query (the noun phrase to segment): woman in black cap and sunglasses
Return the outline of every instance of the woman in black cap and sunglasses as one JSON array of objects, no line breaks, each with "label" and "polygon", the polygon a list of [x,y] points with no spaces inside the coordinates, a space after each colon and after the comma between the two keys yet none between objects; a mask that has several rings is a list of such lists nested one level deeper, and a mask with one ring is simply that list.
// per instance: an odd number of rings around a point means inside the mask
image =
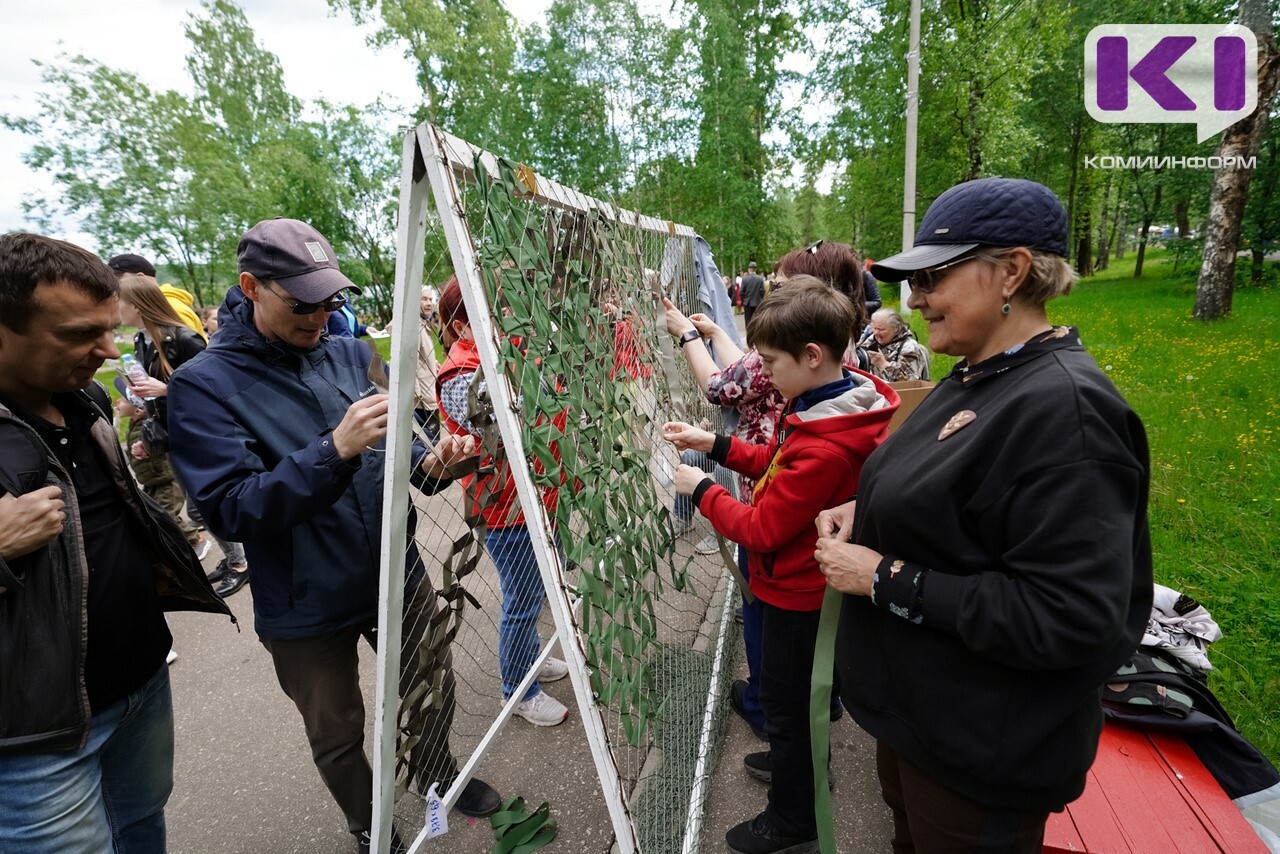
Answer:
[{"label": "woman in black cap and sunglasses", "polygon": [[1148,523],[1149,453],[1142,423],[1083,348],[1076,329],[1050,325],[1044,304],[1071,289],[1065,210],[1053,192],[1031,181],[991,178],[957,185],[935,200],[924,219],[912,249],[872,265],[878,279],[911,283],[910,305],[928,322],[930,349],[963,358],[924,402],[866,462],[856,501],[820,516],[817,557],[830,585],[844,594],[836,656],[846,708],[877,741],[877,766],[885,799],[894,813],[894,851],[1040,852],[1047,815],[1080,796],[1102,729],[1101,682],[1130,657],[1147,622],[1153,593]]}]

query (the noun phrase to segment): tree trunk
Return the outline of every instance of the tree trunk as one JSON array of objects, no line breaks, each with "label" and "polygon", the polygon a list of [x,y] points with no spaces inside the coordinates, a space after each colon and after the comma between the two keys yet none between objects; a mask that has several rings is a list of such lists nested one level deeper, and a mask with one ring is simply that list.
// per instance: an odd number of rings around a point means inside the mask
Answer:
[{"label": "tree trunk", "polygon": [[1137,255],[1133,277],[1135,279],[1141,277],[1149,234],[1149,230],[1154,220],[1150,217],[1146,217],[1143,221],[1137,249]]},{"label": "tree trunk", "polygon": [[1127,209],[1120,200],[1122,193],[1118,193],[1118,205],[1120,206],[1117,214],[1116,235],[1114,257],[1115,261],[1123,260],[1128,239],[1128,213]]},{"label": "tree trunk", "polygon": [[[1224,167],[1216,172],[1210,200],[1209,215],[1206,225],[1202,264],[1197,284],[1193,316],[1208,320],[1224,317],[1231,312],[1235,274],[1235,265],[1240,239],[1240,233],[1252,170]],[[1270,23],[1266,0],[1241,0],[1241,21],[1256,32],[1258,44],[1258,102],[1254,113],[1227,129],[1217,152],[1219,156],[1248,159],[1256,156],[1280,77],[1276,45],[1270,31]]]},{"label": "tree trunk", "polygon": [[1177,236],[1182,239],[1187,239],[1190,232],[1188,207],[1189,209],[1189,201],[1184,197],[1176,200],[1174,206],[1175,226],[1177,230]]},{"label": "tree trunk", "polygon": [[1141,278],[1145,257],[1145,252],[1150,236],[1150,229],[1156,216],[1160,209],[1163,185],[1157,185],[1154,193],[1152,206],[1144,209],[1143,218],[1139,240],[1137,256],[1133,278]]},{"label": "tree trunk", "polygon": [[1086,277],[1093,275],[1092,252],[1092,227],[1091,210],[1085,209],[1078,214],[1076,231],[1076,270],[1079,276]]},{"label": "tree trunk", "polygon": [[1256,180],[1251,188],[1251,193],[1261,192],[1253,198],[1257,199],[1256,209],[1258,213],[1254,219],[1252,233],[1246,236],[1250,244],[1252,257],[1251,283],[1255,285],[1259,284],[1262,278],[1266,253],[1276,229],[1274,219],[1269,213],[1273,208],[1273,202],[1277,188],[1277,173],[1276,166],[1277,148],[1274,136],[1274,129],[1268,128],[1261,152],[1263,156],[1262,173],[1265,177],[1259,189]]},{"label": "tree trunk", "polygon": [[1104,270],[1108,267],[1109,258],[1110,236],[1108,231],[1109,219],[1109,210],[1112,182],[1112,175],[1108,173],[1104,187],[1103,198],[1101,209],[1101,219],[1098,230],[1098,250],[1095,257],[1096,259],[1094,267],[1095,272]]},{"label": "tree trunk", "polygon": [[[1068,193],[1067,213],[1068,223],[1077,223],[1077,194],[1079,179],[1079,158],[1082,134],[1082,120],[1078,116],[1076,124],[1072,129],[1070,154],[1071,168]],[[1068,246],[1068,263],[1072,260],[1070,253],[1074,247]]]}]

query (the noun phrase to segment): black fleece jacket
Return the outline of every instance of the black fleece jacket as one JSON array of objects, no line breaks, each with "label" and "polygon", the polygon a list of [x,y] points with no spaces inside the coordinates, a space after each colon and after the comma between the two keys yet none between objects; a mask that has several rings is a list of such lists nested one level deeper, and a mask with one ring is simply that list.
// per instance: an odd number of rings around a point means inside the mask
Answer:
[{"label": "black fleece jacket", "polygon": [[860,485],[853,540],[883,554],[873,597],[845,596],[837,652],[844,702],[867,731],[948,787],[989,806],[1034,811],[1058,809],[1081,794],[1101,730],[1100,685],[1135,649],[1150,612],[1153,570],[1147,524],[1149,461],[1145,433],[1140,420],[1084,350],[1074,329],[1059,327],[1010,353],[952,372],[865,464]]}]

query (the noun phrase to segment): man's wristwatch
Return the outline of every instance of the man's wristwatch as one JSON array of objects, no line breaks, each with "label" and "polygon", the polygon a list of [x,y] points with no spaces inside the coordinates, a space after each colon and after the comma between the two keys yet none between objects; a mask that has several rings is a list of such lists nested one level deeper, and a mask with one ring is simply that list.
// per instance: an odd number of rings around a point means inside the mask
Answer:
[{"label": "man's wristwatch", "polygon": [[680,336],[678,340],[679,347],[682,348],[688,343],[695,340],[698,340],[701,336],[697,329],[695,328],[687,331]]}]

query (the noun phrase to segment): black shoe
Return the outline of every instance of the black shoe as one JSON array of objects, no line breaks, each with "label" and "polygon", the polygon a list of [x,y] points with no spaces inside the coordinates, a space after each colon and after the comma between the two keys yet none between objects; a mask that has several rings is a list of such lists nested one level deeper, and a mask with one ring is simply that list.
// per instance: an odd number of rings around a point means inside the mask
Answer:
[{"label": "black shoe", "polygon": [[[368,830],[360,833],[355,834],[357,841],[359,854],[370,854],[371,848],[371,834]],[[390,850],[391,854],[406,854],[407,848],[399,835],[397,830],[393,825],[392,830]]]},{"label": "black shoe", "polygon": [[748,753],[743,759],[743,764],[748,773],[755,778],[769,784],[772,779],[772,766],[770,753],[766,751]]},{"label": "black shoe", "polygon": [[725,837],[729,850],[733,854],[816,854],[819,850],[819,844],[816,837],[808,839],[781,836],[765,812],[755,818],[733,827],[727,832]]},{"label": "black shoe", "polygon": [[248,569],[240,573],[230,569],[222,580],[215,588],[214,592],[220,597],[225,599],[239,591],[246,583],[248,579]]},{"label": "black shoe", "polygon": [[[766,751],[747,754],[743,759],[743,764],[748,773],[753,777],[766,783],[772,783],[772,765],[770,752]],[[828,781],[829,789],[834,789],[834,779],[829,766],[828,768]]]},{"label": "black shoe", "polygon": [[207,573],[206,577],[211,584],[216,584],[225,578],[230,569],[228,560],[225,556],[211,572]]},{"label": "black shoe", "polygon": [[839,721],[843,715],[844,709],[839,697],[833,695],[831,703],[830,714],[829,721],[834,722]]},{"label": "black shoe", "polygon": [[462,790],[454,806],[462,814],[473,817],[485,817],[493,814],[501,807],[502,801],[500,796],[494,788],[480,779],[473,777]]},{"label": "black shoe", "polygon": [[757,727],[745,709],[745,693],[749,684],[744,680],[736,680],[731,684],[730,703],[732,710],[741,717],[749,726],[757,738],[763,741],[767,741],[767,735],[761,727]]}]

